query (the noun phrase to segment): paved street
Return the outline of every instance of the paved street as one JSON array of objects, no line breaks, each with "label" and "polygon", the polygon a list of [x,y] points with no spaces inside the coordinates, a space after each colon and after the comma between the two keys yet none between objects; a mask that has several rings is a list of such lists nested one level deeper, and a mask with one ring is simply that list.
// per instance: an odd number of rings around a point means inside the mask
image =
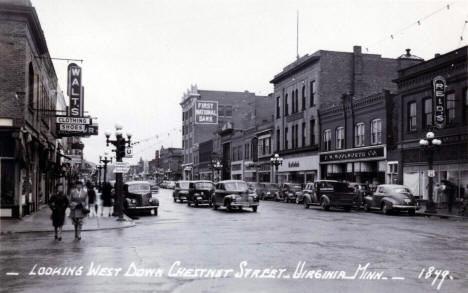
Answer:
[{"label": "paved street", "polygon": [[[136,220],[136,227],[116,230],[84,232],[81,242],[74,241],[72,233],[66,232],[62,242],[53,241],[53,233],[35,233],[4,235],[0,239],[1,283],[3,292],[49,292],[52,283],[56,292],[298,292],[435,292],[441,278],[431,287],[432,279],[417,280],[421,269],[434,266],[438,269],[449,270],[450,274],[442,284],[440,292],[462,292],[468,285],[468,222],[417,217],[399,216],[386,216],[375,213],[331,211],[327,212],[314,208],[307,210],[300,205],[262,201],[257,213],[246,211],[229,213],[224,210],[215,211],[210,208],[193,208],[172,201],[171,190],[161,190],[159,196],[161,205],[158,217],[142,217]],[[362,269],[355,280],[333,280],[307,279],[307,273],[295,274],[296,267],[304,261],[303,271],[345,271],[347,276],[353,276],[360,265],[370,264],[366,273],[383,272],[383,280],[360,280]],[[181,268],[192,269],[217,269],[220,275],[227,274],[227,278],[183,277]],[[87,276],[92,262],[96,266],[122,269],[117,276]],[[81,276],[47,276],[53,269],[46,271],[44,267],[60,268],[62,273],[64,269],[83,266]],[[161,276],[144,277],[124,276],[135,272],[134,267],[141,269],[161,269]],[[276,269],[275,278],[262,278],[258,272],[246,273],[250,269]],[[18,276],[6,274],[17,271]],[[401,276],[404,280],[391,280]],[[67,271],[78,273],[77,269]]]}]

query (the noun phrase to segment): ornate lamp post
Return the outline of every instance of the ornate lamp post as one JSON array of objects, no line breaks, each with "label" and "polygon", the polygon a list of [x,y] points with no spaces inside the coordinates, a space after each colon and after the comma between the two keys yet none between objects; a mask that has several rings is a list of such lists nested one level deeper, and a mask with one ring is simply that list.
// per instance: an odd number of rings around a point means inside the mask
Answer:
[{"label": "ornate lamp post", "polygon": [[[213,171],[213,181],[215,182],[219,181],[219,172],[223,167],[219,158],[213,158],[211,161],[211,163]],[[216,177],[216,181],[215,178],[215,176]],[[216,176],[215,175],[216,173]]]},{"label": "ornate lamp post", "polygon": [[282,165],[283,160],[284,159],[280,157],[278,153],[275,153],[270,159],[271,164],[275,167],[275,171],[276,183],[278,183],[278,169],[279,165]]},{"label": "ornate lamp post", "polygon": [[103,176],[103,180],[104,184],[106,183],[107,175],[107,165],[110,163],[112,163],[112,156],[111,158],[106,150],[103,157],[101,156],[99,157],[100,161],[102,164],[104,172]]},{"label": "ornate lamp post", "polygon": [[104,167],[102,163],[100,162],[97,167],[98,171],[98,186],[100,190],[102,188],[101,177],[101,171],[103,168]]},{"label": "ornate lamp post", "polygon": [[435,172],[433,169],[433,162],[434,152],[437,147],[441,145],[441,140],[435,138],[434,132],[428,132],[425,139],[422,139],[418,142],[423,149],[426,154],[428,165],[428,176],[429,180],[428,185],[428,200],[426,204],[426,213],[437,213],[433,200],[433,177],[435,176]]},{"label": "ornate lamp post", "polygon": [[[113,150],[116,154],[116,162],[122,162],[122,158],[125,156],[125,152],[126,144],[129,148],[131,145],[131,140],[132,134],[127,131],[127,139],[124,138],[122,132],[122,126],[117,124],[115,126],[115,134],[116,140],[110,140],[111,132],[105,132],[106,140],[106,146],[110,146],[108,145],[111,144],[115,146],[115,150]],[[123,215],[123,177],[122,173],[116,173],[116,184],[115,188],[116,192],[116,200],[115,198],[116,203],[118,219],[120,221],[124,220]]]}]

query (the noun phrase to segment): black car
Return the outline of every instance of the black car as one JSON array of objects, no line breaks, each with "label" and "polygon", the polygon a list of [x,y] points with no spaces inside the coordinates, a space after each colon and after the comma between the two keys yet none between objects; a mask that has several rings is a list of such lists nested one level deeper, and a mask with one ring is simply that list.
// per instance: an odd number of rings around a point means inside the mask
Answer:
[{"label": "black car", "polygon": [[189,184],[189,188],[187,198],[187,205],[190,206],[193,204],[196,208],[197,207],[202,204],[207,204],[210,206],[212,205],[211,200],[212,193],[214,192],[214,185],[211,181],[201,180],[198,181],[191,181]]},{"label": "black car", "polygon": [[319,180],[314,182],[310,193],[304,193],[304,204],[305,208],[309,208],[310,205],[320,205],[324,210],[328,210],[332,207],[344,208],[345,211],[349,212],[353,206],[354,200],[354,189],[350,187],[348,183],[331,180]]},{"label": "black car", "polygon": [[257,210],[259,203],[259,197],[254,193],[250,193],[248,186],[246,182],[241,180],[227,180],[225,181],[221,181],[216,184],[215,191],[212,196],[212,203],[214,209],[218,209],[218,207],[222,206],[226,207],[228,211],[232,211],[233,208],[241,209],[245,207],[252,208],[253,212],[257,212]]},{"label": "black car", "polygon": [[157,215],[158,213],[159,202],[158,199],[153,197],[151,191],[149,182],[144,181],[131,181],[127,182],[123,185],[124,207],[124,212],[129,215],[131,214],[142,213]]},{"label": "black car", "polygon": [[296,198],[299,196],[302,196],[302,188],[301,184],[295,183],[284,183],[282,184],[281,184],[277,200],[277,201],[282,200],[283,200],[288,203],[291,202],[296,202]]},{"label": "black car", "polygon": [[190,181],[181,181],[183,180],[175,182],[174,186],[173,197],[174,202],[182,202],[185,200],[187,200],[187,198],[189,191],[189,185]]},{"label": "black car", "polygon": [[365,211],[371,211],[372,209],[381,210],[385,214],[389,214],[393,211],[397,212],[400,211],[407,212],[409,216],[414,216],[416,211],[419,207],[415,198],[409,188],[403,185],[389,184],[384,184],[382,185],[378,185],[376,190],[372,195],[365,197],[365,201],[364,206]]}]

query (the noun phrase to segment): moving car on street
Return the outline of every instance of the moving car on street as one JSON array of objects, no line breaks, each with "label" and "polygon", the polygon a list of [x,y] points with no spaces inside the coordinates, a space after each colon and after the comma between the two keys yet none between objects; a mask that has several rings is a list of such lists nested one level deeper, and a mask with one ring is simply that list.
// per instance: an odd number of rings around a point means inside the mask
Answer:
[{"label": "moving car on street", "polygon": [[332,207],[342,208],[349,213],[353,205],[354,199],[354,191],[352,187],[350,187],[348,183],[331,180],[319,180],[314,182],[312,186],[307,186],[308,191],[304,193],[304,198],[303,203],[305,208],[309,208],[310,205],[320,205],[324,210],[328,210]]},{"label": "moving car on street", "polygon": [[226,207],[228,211],[232,211],[235,208],[241,209],[245,207],[252,208],[253,212],[256,212],[259,205],[259,197],[254,193],[249,193],[249,189],[247,183],[241,180],[227,180],[225,181],[221,181],[216,184],[215,191],[212,196],[212,204],[214,209],[217,209],[222,206]]},{"label": "moving car on street", "polygon": [[377,210],[381,210],[385,214],[389,214],[393,211],[406,211],[411,216],[415,215],[415,211],[420,208],[419,207],[410,189],[404,185],[388,184],[384,184],[382,185],[378,185],[375,192],[371,195],[365,197],[365,201],[364,206],[365,211]]},{"label": "moving car on street", "polygon": [[199,181],[191,181],[189,184],[189,188],[187,198],[187,205],[190,206],[193,204],[196,208],[197,207],[202,204],[207,204],[210,206],[212,205],[211,200],[212,193],[214,192],[214,185],[211,181],[203,180]]},{"label": "moving car on street", "polygon": [[143,213],[152,214],[157,216],[158,212],[159,203],[158,199],[153,197],[150,188],[149,182],[145,181],[132,181],[124,183],[123,187],[124,207],[124,211],[127,215],[131,215],[139,213]]},{"label": "moving car on street", "polygon": [[174,202],[178,202],[182,203],[185,200],[187,200],[187,198],[189,191],[189,185],[190,181],[184,181],[180,180],[180,181],[175,182],[175,185],[173,193],[173,198]]},{"label": "moving car on street", "polygon": [[300,184],[294,183],[284,183],[280,185],[279,198],[277,198],[278,201],[283,200],[288,203],[291,202],[296,202],[297,195],[298,196],[302,196],[302,188]]},{"label": "moving car on street", "polygon": [[260,195],[260,199],[265,200],[274,200],[279,192],[279,185],[275,183],[262,183],[263,187],[262,187]]}]

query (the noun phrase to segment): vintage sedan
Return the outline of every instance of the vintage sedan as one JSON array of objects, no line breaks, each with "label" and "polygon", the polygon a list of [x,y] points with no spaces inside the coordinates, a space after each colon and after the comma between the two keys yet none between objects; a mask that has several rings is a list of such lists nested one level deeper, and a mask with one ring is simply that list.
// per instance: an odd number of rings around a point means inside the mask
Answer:
[{"label": "vintage sedan", "polygon": [[275,183],[262,183],[263,186],[260,195],[260,199],[265,200],[272,200],[276,199],[277,195],[279,192],[279,185]]},{"label": "vintage sedan", "polygon": [[189,183],[189,187],[187,199],[187,205],[190,206],[193,204],[196,208],[197,207],[202,204],[207,204],[210,206],[212,205],[211,200],[212,193],[214,192],[214,185],[211,181],[203,180],[198,181],[193,181]]},{"label": "vintage sedan", "polygon": [[300,184],[294,183],[284,183],[282,184],[281,184],[277,200],[283,200],[288,203],[291,202],[296,202],[296,198],[299,196],[302,196],[302,188]]},{"label": "vintage sedan", "polygon": [[124,208],[124,212],[128,215],[139,213],[147,213],[157,215],[158,213],[159,202],[157,198],[153,197],[150,188],[149,182],[145,181],[130,181],[123,184]]},{"label": "vintage sedan", "polygon": [[378,185],[375,192],[371,195],[365,197],[364,201],[364,207],[365,211],[378,210],[382,211],[385,214],[389,214],[393,211],[404,211],[408,212],[408,215],[413,216],[419,207],[410,189],[404,185],[388,184],[384,184],[382,185]]},{"label": "vintage sedan", "polygon": [[217,209],[222,206],[226,207],[228,211],[232,211],[234,208],[241,209],[245,207],[248,208],[252,208],[253,212],[256,212],[259,205],[259,197],[254,193],[250,193],[248,186],[246,182],[241,180],[227,180],[218,182],[215,187],[215,191],[212,196],[212,204],[214,209]]},{"label": "vintage sedan", "polygon": [[350,187],[348,183],[331,180],[319,180],[314,182],[312,186],[309,186],[310,192],[304,194],[304,198],[303,203],[305,208],[309,208],[310,205],[320,205],[324,210],[328,210],[332,207],[342,208],[349,213],[353,205],[354,201],[354,189]]},{"label": "vintage sedan", "polygon": [[190,181],[184,181],[180,180],[180,181],[175,182],[174,186],[173,197],[174,202],[179,202],[181,203],[186,200],[189,192],[189,185]]}]

